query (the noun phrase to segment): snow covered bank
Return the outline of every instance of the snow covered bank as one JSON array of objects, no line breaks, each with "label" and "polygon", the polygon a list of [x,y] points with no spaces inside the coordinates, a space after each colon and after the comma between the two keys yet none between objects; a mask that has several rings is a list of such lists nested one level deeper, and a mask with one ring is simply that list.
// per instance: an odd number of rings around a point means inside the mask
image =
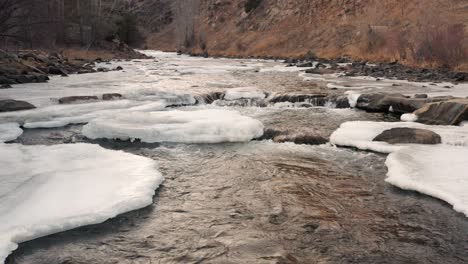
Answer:
[{"label": "snow covered bank", "polygon": [[0,144],[3,142],[11,141],[16,139],[20,136],[22,135],[23,131],[20,127],[18,123],[3,123],[5,124],[0,124]]},{"label": "snow covered bank", "polygon": [[[452,205],[456,211],[464,213],[468,218],[468,126],[432,126],[409,122],[395,122],[391,123],[380,122],[357,121],[344,123],[331,135],[330,142],[336,145],[354,147],[364,150],[369,150],[384,153],[391,153],[388,157],[386,163],[388,170],[388,177],[386,181],[403,189],[417,191],[443,200]],[[383,142],[377,142],[371,141],[385,130],[398,127],[406,127],[430,130],[440,135],[442,140],[442,144],[434,145],[400,144],[394,145]]]},{"label": "snow covered bank", "polygon": [[191,111],[180,111],[176,110],[170,111],[142,113],[143,112],[123,113],[119,115],[105,118],[98,118],[92,121],[83,127],[83,134],[92,139],[103,138],[127,140],[132,139],[139,139],[147,143],[161,142],[202,143],[241,142],[251,141],[254,138],[260,137],[263,133],[263,125],[260,121],[241,115],[235,111],[208,109],[209,110]]},{"label": "snow covered bank", "polygon": [[465,214],[468,218],[468,148],[456,146],[423,146],[418,145],[404,148],[389,155],[387,159],[386,164],[389,170],[388,175],[387,182],[400,188],[407,190],[413,190],[441,199],[452,205],[455,211]]},{"label": "snow covered bank", "polygon": [[96,145],[86,144],[59,145],[53,146],[25,146],[17,144],[0,144],[0,228],[0,263],[16,248],[18,243],[54,233],[75,228],[80,226],[100,223],[119,214],[144,207],[152,203],[152,198],[156,188],[163,182],[163,177],[158,171],[153,160],[119,151],[106,150]]}]

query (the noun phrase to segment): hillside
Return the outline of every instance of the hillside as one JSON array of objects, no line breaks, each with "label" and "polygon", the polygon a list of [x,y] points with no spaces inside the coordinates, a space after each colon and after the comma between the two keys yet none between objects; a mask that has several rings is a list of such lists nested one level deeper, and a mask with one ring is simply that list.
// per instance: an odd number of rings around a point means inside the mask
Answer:
[{"label": "hillside", "polygon": [[148,11],[148,4],[143,2],[143,9],[154,18],[149,22],[145,13],[139,12],[140,19],[145,22],[142,26],[148,37],[145,45],[150,48],[169,50],[179,49],[199,53],[207,53],[211,55],[234,56],[300,57],[310,52],[321,57],[349,56],[355,59],[398,61],[406,64],[422,66],[447,66],[457,69],[468,70],[467,48],[468,0],[431,0],[425,1],[409,0],[404,2],[396,0],[325,0],[203,0],[173,1],[161,0],[145,2],[159,3],[153,13]]}]

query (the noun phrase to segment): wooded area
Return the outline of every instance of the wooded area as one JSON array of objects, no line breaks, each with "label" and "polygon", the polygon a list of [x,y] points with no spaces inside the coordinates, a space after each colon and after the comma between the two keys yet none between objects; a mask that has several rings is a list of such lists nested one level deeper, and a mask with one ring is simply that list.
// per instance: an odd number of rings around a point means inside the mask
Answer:
[{"label": "wooded area", "polygon": [[129,44],[135,44],[139,39],[136,19],[130,10],[134,1],[118,0],[0,0],[0,45],[4,47],[21,47],[26,48],[68,46],[81,46],[89,48],[93,46],[101,46],[103,41],[111,41],[118,39]]}]

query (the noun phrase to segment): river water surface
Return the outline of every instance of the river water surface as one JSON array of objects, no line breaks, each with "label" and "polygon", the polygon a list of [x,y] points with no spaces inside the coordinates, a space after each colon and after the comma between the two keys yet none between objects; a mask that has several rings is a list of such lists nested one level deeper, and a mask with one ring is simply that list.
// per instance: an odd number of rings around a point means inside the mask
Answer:
[{"label": "river water surface", "polygon": [[[39,263],[43,264],[74,263],[379,263],[466,263],[468,259],[468,220],[444,202],[419,194],[398,189],[384,182],[386,176],[385,155],[335,147],[330,144],[316,145],[300,145],[289,142],[279,143],[267,140],[238,143],[203,144],[154,143],[87,139],[81,134],[82,124],[71,124],[65,127],[27,129],[15,142],[27,145],[49,145],[79,142],[98,144],[106,148],[122,150],[156,160],[166,180],[157,191],[152,206],[124,214],[100,224],[80,228],[25,242],[7,259],[6,263]],[[342,95],[345,91],[384,90],[400,91],[445,93],[438,85],[428,88],[420,84],[401,82],[404,86],[391,86],[398,81],[344,78],[333,75],[320,76],[303,74],[299,68],[288,68],[274,61],[190,58],[173,54],[152,52],[156,59],[113,63],[109,67],[122,66],[125,72],[111,72],[55,78],[48,84],[30,84],[3,91],[0,96],[29,101],[40,107],[54,106],[58,97],[66,96],[120,93],[127,99],[143,103],[164,99],[174,106],[166,110],[232,109],[262,122],[266,128],[283,132],[317,135],[326,139],[344,122],[353,120],[394,121],[396,117],[350,109],[335,109],[332,103],[320,107],[309,101],[302,104],[283,102],[259,108],[253,99],[204,103],[207,94],[243,87],[250,87],[272,94],[324,94]],[[193,98],[199,103],[194,106]],[[59,112],[58,117],[67,115]]]}]

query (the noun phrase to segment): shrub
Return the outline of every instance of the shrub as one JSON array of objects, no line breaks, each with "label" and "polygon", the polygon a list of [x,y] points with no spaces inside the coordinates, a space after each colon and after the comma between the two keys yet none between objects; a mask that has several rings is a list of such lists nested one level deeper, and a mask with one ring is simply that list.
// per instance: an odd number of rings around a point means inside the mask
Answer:
[{"label": "shrub", "polygon": [[245,12],[248,13],[249,13],[255,9],[261,4],[262,0],[247,0],[244,6]]},{"label": "shrub", "polygon": [[416,42],[416,48],[414,54],[414,59],[419,62],[426,62],[435,63],[441,66],[448,67],[454,67],[467,60],[467,53],[465,43],[465,26],[462,24],[451,24],[445,26],[433,25],[424,28]]}]

